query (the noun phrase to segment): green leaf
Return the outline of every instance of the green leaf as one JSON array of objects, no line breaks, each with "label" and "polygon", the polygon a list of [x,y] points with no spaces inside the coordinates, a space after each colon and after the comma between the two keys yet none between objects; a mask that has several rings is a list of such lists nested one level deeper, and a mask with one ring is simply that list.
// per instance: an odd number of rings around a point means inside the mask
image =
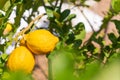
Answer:
[{"label": "green leaf", "polygon": [[53,13],[53,9],[50,7],[46,7],[46,11],[48,18],[53,18],[54,17]]},{"label": "green leaf", "polygon": [[120,12],[120,0],[112,0],[111,5],[112,5],[112,9],[116,12],[118,12],[116,13]]},{"label": "green leaf", "polygon": [[120,21],[118,20],[112,20],[112,23],[113,21],[116,27],[118,32],[120,33]]},{"label": "green leaf", "polygon": [[8,0],[0,0],[0,8],[2,11],[5,4]]},{"label": "green leaf", "polygon": [[60,18],[60,14],[58,12],[54,11],[53,12],[53,13],[57,20],[61,19]]},{"label": "green leaf", "polygon": [[78,39],[79,40],[75,40],[73,46],[73,48],[78,49],[79,49],[80,45],[82,44],[82,40]]},{"label": "green leaf", "polygon": [[85,29],[84,24],[80,22],[81,23],[78,23],[75,27],[74,25],[75,28],[74,32],[75,34],[75,38],[77,39],[81,39],[82,41],[85,37],[86,33]]},{"label": "green leaf", "polygon": [[79,32],[81,33],[77,35],[76,34],[75,39],[79,39],[83,40],[85,38],[86,32],[84,29],[83,31]]},{"label": "green leaf", "polygon": [[13,72],[7,71],[5,72],[4,72],[2,76],[2,80],[33,80],[32,75],[30,74],[25,74],[24,72],[20,71]]},{"label": "green leaf", "polygon": [[3,73],[3,69],[1,67],[0,70],[0,75]]},{"label": "green leaf", "polygon": [[71,10],[68,9],[64,10],[61,14],[60,21],[62,21],[67,18],[70,13],[70,11]]},{"label": "green leaf", "polygon": [[77,14],[70,14],[65,21],[70,21],[77,16],[75,15]]},{"label": "green leaf", "polygon": [[7,0],[5,4],[4,5],[4,6],[2,10],[6,11],[10,8],[11,4],[10,0]]},{"label": "green leaf", "polygon": [[117,38],[114,33],[109,33],[111,34],[108,34],[109,39],[111,40],[113,44],[117,43]]},{"label": "green leaf", "polygon": [[0,43],[0,51],[4,52],[4,45],[1,45]]},{"label": "green leaf", "polygon": [[4,54],[6,53],[2,54],[1,53],[1,58],[4,60],[6,60],[8,56],[8,54]]},{"label": "green leaf", "polygon": [[78,80],[93,80],[95,76],[99,71],[100,69],[100,65],[98,61],[94,61],[90,63],[89,62],[86,66],[86,69],[80,74],[78,75],[80,75],[80,79]]},{"label": "green leaf", "polygon": [[73,75],[74,67],[74,61],[72,53],[73,54],[74,53],[73,50],[72,50],[68,48],[61,48],[61,49],[53,51],[50,55],[53,54],[51,58],[49,56],[50,61],[51,59],[51,64],[49,66],[53,67],[50,69],[52,69],[51,72],[50,76],[51,75],[50,77],[54,78],[52,79],[55,80],[68,80],[66,79],[70,80],[74,80],[73,77],[74,79]]}]

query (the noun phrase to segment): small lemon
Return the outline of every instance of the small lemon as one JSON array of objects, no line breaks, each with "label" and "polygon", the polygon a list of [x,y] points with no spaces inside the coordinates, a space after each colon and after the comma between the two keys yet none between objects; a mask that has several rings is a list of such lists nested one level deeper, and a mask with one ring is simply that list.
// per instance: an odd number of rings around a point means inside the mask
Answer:
[{"label": "small lemon", "polygon": [[46,54],[52,51],[53,51],[53,50],[58,42],[59,41],[58,37],[54,36],[52,33],[47,30],[43,29],[38,29],[40,30],[36,30],[29,33],[26,38],[26,44],[29,49],[35,54]]},{"label": "small lemon", "polygon": [[6,26],[6,27],[3,32],[3,35],[7,35],[12,29],[12,24],[11,23],[7,23]]},{"label": "small lemon", "polygon": [[20,46],[20,47],[15,48],[9,56],[7,63],[7,67],[12,71],[16,71],[21,70],[27,73],[29,73],[33,70],[35,63],[34,57],[32,53],[25,47],[24,46]]}]

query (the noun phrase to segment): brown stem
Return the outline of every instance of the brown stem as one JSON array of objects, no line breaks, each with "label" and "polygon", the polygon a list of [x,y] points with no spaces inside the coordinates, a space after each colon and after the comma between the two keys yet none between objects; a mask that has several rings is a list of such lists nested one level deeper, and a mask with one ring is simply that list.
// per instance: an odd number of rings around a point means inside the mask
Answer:
[{"label": "brown stem", "polygon": [[45,15],[47,14],[45,13],[43,14],[38,16],[33,20],[31,21],[27,27],[18,33],[17,34],[15,37],[15,42],[19,41],[18,40],[18,38],[20,35],[24,35],[24,33],[30,29],[34,23],[35,21],[39,19]]}]

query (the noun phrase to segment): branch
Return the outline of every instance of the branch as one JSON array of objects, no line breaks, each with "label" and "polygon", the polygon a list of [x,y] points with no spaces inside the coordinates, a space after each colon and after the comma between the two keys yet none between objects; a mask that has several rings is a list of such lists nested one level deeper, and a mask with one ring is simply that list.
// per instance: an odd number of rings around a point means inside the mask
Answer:
[{"label": "branch", "polygon": [[47,14],[45,13],[43,14],[38,16],[33,20],[31,21],[27,27],[18,33],[16,34],[15,38],[15,42],[19,41],[18,40],[18,38],[20,35],[24,35],[24,33],[30,29],[36,20],[38,20],[45,15]]}]

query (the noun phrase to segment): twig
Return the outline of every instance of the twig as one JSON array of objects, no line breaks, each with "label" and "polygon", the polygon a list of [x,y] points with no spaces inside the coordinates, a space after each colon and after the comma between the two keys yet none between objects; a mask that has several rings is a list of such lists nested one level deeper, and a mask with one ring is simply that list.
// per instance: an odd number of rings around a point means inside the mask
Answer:
[{"label": "twig", "polygon": [[78,7],[80,11],[89,24],[93,32],[95,32],[94,28],[86,16],[83,12],[83,10],[82,10]]},{"label": "twig", "polygon": [[32,20],[28,26],[17,34],[16,34],[15,38],[15,42],[19,41],[18,40],[18,38],[20,35],[24,35],[24,33],[30,29],[34,23],[35,21],[39,19],[45,15],[47,14],[45,13],[43,14],[38,16],[33,20]]}]

